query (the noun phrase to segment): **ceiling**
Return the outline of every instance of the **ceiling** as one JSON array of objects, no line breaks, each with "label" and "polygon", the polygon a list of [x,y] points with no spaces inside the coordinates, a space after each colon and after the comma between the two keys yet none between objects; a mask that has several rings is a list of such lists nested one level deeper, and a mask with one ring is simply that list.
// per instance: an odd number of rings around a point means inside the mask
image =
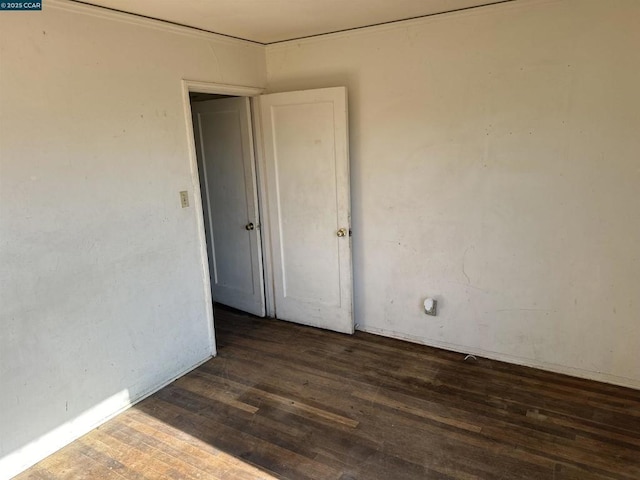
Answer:
[{"label": "ceiling", "polygon": [[82,2],[140,15],[265,44],[378,24],[501,2],[502,0],[132,0],[82,0]]}]

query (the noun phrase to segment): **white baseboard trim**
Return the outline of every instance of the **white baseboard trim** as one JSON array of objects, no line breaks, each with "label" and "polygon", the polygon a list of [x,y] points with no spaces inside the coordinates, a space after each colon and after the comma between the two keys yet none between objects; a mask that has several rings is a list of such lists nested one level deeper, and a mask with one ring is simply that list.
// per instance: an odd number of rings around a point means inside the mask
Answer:
[{"label": "white baseboard trim", "polygon": [[597,372],[540,361],[532,359],[494,352],[476,348],[444,342],[430,340],[415,336],[379,328],[358,326],[356,330],[373,334],[397,339],[460,353],[463,354],[472,354],[477,356],[508,363],[530,367],[538,369],[601,382],[634,389],[640,390],[640,379],[627,378],[601,372]]},{"label": "white baseboard trim", "polygon": [[131,399],[127,388],[112,396],[73,419],[45,434],[39,438],[0,459],[0,480],[8,480],[22,472],[77,439],[163,388],[179,378],[210,360],[213,356],[207,356],[206,358],[187,368],[180,371],[169,378],[137,394]]}]

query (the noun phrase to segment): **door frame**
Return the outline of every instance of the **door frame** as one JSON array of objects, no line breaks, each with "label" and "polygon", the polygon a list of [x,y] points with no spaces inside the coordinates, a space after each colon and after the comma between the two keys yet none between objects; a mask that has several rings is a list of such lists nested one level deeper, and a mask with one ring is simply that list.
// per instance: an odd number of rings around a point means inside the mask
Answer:
[{"label": "door frame", "polygon": [[197,161],[197,155],[195,143],[195,136],[189,92],[225,95],[250,98],[255,168],[257,178],[258,210],[260,221],[265,291],[265,303],[266,315],[270,317],[275,316],[275,312],[273,292],[272,267],[270,252],[269,224],[266,206],[267,196],[264,169],[264,154],[258,146],[261,139],[261,133],[259,117],[257,112],[258,104],[255,98],[265,92],[264,88],[249,86],[196,81],[183,79],[181,83],[191,178],[191,185],[193,193],[193,205],[195,209],[198,228],[198,239],[200,246],[201,265],[207,317],[209,321],[209,338],[212,357],[217,355],[215,335],[213,304],[204,221],[204,213]]}]

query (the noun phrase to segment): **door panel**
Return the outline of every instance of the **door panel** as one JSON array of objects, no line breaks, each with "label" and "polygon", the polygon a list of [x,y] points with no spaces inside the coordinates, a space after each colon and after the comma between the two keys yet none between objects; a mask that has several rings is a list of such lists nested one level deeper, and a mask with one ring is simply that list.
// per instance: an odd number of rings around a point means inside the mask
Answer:
[{"label": "door panel", "polygon": [[[206,218],[205,222],[212,289],[214,301],[263,317],[265,312],[261,246],[257,204],[257,192],[249,100],[245,98],[228,98],[194,103],[192,108],[203,203]],[[246,228],[251,224],[255,227],[251,231]]]},{"label": "door panel", "polygon": [[275,305],[277,318],[348,333],[353,331],[351,253],[350,235],[338,236],[339,229],[349,230],[350,214],[346,96],[346,89],[340,87],[326,89],[265,95],[260,97],[260,107],[268,198],[268,206],[272,253]]}]

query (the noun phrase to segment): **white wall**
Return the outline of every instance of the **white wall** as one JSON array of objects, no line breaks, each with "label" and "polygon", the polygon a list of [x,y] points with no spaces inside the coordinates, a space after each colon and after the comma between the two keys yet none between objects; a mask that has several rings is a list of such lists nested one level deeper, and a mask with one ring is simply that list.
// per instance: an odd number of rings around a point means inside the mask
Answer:
[{"label": "white wall", "polygon": [[[640,55],[640,4],[635,0],[527,0],[381,27],[267,47],[267,69],[263,47],[133,20],[54,0],[47,1],[43,12],[4,12],[0,20],[0,477],[13,474],[209,356],[209,326],[180,79],[263,86],[268,72],[270,91],[346,85],[350,93],[354,263],[356,314],[361,329],[640,388],[638,293],[640,289],[640,166]],[[439,317],[424,316],[420,305],[426,294],[440,297]],[[181,210],[177,192],[189,189],[193,206]]]},{"label": "white wall", "polygon": [[[386,26],[267,47],[267,73],[270,92],[347,85],[350,101],[354,268],[356,320],[361,329],[433,345],[640,388],[640,162],[640,3],[636,0],[525,0]],[[440,311],[436,318],[426,316],[420,306],[426,295],[438,295]]]},{"label": "white wall", "polygon": [[[161,28],[152,22],[125,20],[119,15],[90,14],[97,10],[50,0],[45,3],[43,12],[2,12],[0,25],[0,477],[9,476],[63,445],[125,406],[209,357],[211,349],[202,263],[181,83],[182,79],[257,86],[266,84],[264,47],[210,35],[186,33],[178,28]],[[178,191],[188,189],[192,207],[181,209]]]}]

